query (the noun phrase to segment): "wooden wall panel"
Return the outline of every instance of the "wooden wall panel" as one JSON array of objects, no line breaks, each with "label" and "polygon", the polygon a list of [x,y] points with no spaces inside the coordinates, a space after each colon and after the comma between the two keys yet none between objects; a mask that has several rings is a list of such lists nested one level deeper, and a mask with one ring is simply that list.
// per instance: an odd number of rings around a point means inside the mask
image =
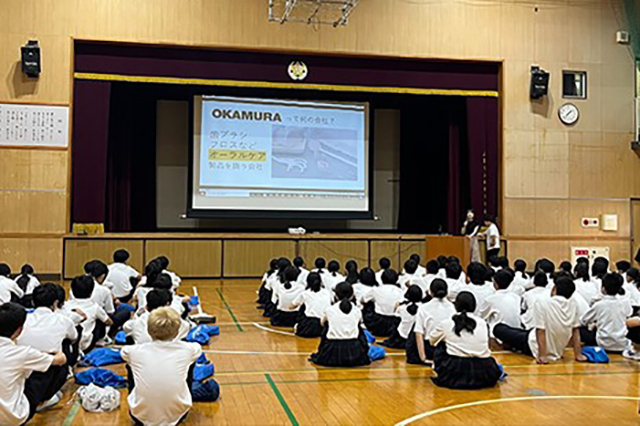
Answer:
[{"label": "wooden wall panel", "polygon": [[[288,240],[224,240],[224,277],[261,277],[268,268],[272,258],[286,257],[290,259],[294,258],[296,254],[296,242]],[[312,259],[305,258],[308,268]]]},{"label": "wooden wall panel", "polygon": [[[376,240],[370,242],[370,266],[375,270],[379,269],[378,262],[381,257],[386,257],[391,260],[393,268],[399,271],[403,269],[404,262],[408,259],[411,254],[416,253],[421,256],[421,264],[424,265],[428,259],[426,257],[426,244],[425,240]],[[360,267],[364,266],[359,264]]]},{"label": "wooden wall panel", "polygon": [[145,247],[145,263],[156,257],[163,255],[169,258],[170,264],[169,269],[184,278],[217,277],[221,276],[222,242],[219,240],[147,240]]},{"label": "wooden wall panel", "polygon": [[364,265],[368,263],[369,255],[368,241],[355,240],[351,241],[315,240],[299,240],[299,254],[304,257],[307,264],[312,265],[317,257],[324,257],[328,263],[331,260],[338,260],[341,265],[341,270],[344,269],[345,262],[352,259],[358,262],[359,265]]},{"label": "wooden wall panel", "polygon": [[26,263],[32,264],[37,274],[41,273],[52,274],[60,273],[60,266],[62,263],[62,240],[58,238],[0,238],[0,262],[8,263],[14,273],[19,272],[21,266]]},{"label": "wooden wall panel", "polygon": [[122,239],[106,240],[97,240],[69,239],[65,241],[64,253],[64,279],[70,279],[77,275],[84,273],[84,266],[87,261],[97,259],[102,261],[108,264],[112,263],[112,256],[114,251],[118,249],[125,249],[129,252],[131,256],[128,263],[141,273],[144,267],[143,250],[143,240],[128,240]]}]

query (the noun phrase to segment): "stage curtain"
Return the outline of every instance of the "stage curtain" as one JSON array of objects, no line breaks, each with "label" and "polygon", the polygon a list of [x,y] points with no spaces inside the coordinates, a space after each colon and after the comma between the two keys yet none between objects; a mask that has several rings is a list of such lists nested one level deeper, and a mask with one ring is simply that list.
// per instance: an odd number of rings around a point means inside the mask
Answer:
[{"label": "stage curtain", "polygon": [[72,223],[105,223],[105,198],[107,174],[107,148],[109,136],[109,122],[111,83],[98,81],[75,81],[74,89],[72,161]]},{"label": "stage curtain", "polygon": [[156,99],[147,87],[120,83],[114,85],[112,92],[111,125],[109,131],[109,140],[107,158],[106,189],[106,230],[110,232],[143,231],[155,231],[156,225]]}]

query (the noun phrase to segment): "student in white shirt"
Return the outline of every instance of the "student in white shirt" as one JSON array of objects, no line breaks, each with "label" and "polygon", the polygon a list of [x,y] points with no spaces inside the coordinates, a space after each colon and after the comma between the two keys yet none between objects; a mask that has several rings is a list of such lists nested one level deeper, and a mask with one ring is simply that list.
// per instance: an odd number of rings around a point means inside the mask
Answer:
[{"label": "student in white shirt", "polygon": [[620,274],[623,279],[623,288],[625,293],[624,298],[629,301],[634,311],[638,311],[640,308],[640,291],[637,284],[640,280],[638,270],[630,267],[624,274]]},{"label": "student in white shirt", "polygon": [[[112,325],[112,321],[102,307],[93,301],[92,296],[94,292],[95,282],[92,277],[86,276],[79,276],[74,278],[71,284],[71,290],[75,298],[67,302],[64,307],[65,314],[71,317],[81,311],[83,318],[79,324],[83,327],[80,339],[80,349],[86,353],[93,349],[98,341],[104,337],[105,333],[106,327]],[[103,325],[100,328],[95,326],[99,323]]]},{"label": "student in white shirt", "polygon": [[513,272],[509,269],[502,269],[494,275],[493,280],[496,290],[494,294],[487,297],[485,309],[482,313],[482,316],[492,328],[497,324],[505,324],[511,327],[517,328],[521,328],[520,310],[522,302],[520,296],[508,290],[514,278]]},{"label": "student in white shirt", "polygon": [[264,310],[265,306],[271,298],[272,294],[271,283],[270,281],[277,271],[278,259],[273,258],[270,262],[269,268],[263,276],[260,288],[258,292],[258,300],[255,302],[258,304],[258,308]]},{"label": "student in white shirt", "polygon": [[32,295],[35,288],[40,285],[39,281],[34,275],[34,270],[32,266],[28,264],[26,264],[21,267],[21,273],[14,280],[18,286],[24,292],[24,296],[20,300],[20,304],[28,308],[32,307]]},{"label": "student in white shirt", "polygon": [[414,253],[410,255],[409,260],[411,260],[415,262],[417,266],[417,270],[416,271],[419,276],[425,276],[427,272],[425,267],[424,267],[420,264],[421,260],[420,254]]},{"label": "student in white shirt", "polygon": [[493,257],[497,257],[500,251],[500,233],[498,228],[494,217],[489,215],[484,218],[484,223],[487,228],[484,232],[480,233],[485,236],[486,242],[486,250],[487,248],[486,257],[487,259],[491,259]]},{"label": "student in white shirt", "polygon": [[374,302],[374,307],[373,311],[363,318],[368,331],[375,336],[384,337],[389,337],[398,326],[400,322],[400,318],[395,311],[396,303],[401,302],[404,298],[404,293],[397,283],[398,281],[398,275],[396,271],[390,268],[385,271],[382,276],[383,285],[371,289],[363,298],[363,303]]},{"label": "student in white shirt", "polygon": [[276,301],[276,310],[270,320],[271,326],[284,327],[294,327],[298,316],[298,307],[294,303],[295,299],[304,291],[304,287],[297,283],[299,271],[295,266],[291,265],[285,269],[283,276],[284,280],[282,285],[278,286],[275,293]]},{"label": "student in white shirt", "polygon": [[[154,289],[147,294],[147,303],[144,312],[126,322],[123,327],[127,340],[127,344],[139,344],[151,342],[153,340],[148,332],[148,323],[150,315],[155,309],[166,307],[170,307],[173,297],[169,289],[164,290]],[[181,323],[180,328],[175,340],[182,340],[186,338],[191,328],[191,323],[181,318]]]},{"label": "student in white shirt", "polygon": [[446,276],[445,280],[448,286],[448,296],[449,300],[453,302],[456,298],[458,293],[466,288],[466,286],[460,282],[460,277],[462,272],[462,268],[460,264],[456,262],[448,262],[445,267],[445,272]]},{"label": "student in white shirt", "polygon": [[380,268],[376,273],[376,279],[379,284],[382,285],[382,274],[387,270],[391,268],[391,260],[386,257],[384,257],[379,259],[378,263]]},{"label": "student in white shirt", "polygon": [[616,262],[616,269],[617,271],[623,278],[626,282],[626,277],[627,271],[631,268],[631,264],[629,261],[625,260],[621,260],[621,261]]},{"label": "student in white shirt", "polygon": [[519,259],[514,262],[514,280],[508,290],[515,293],[522,298],[526,291],[532,289],[533,285],[531,277],[526,273],[527,264],[523,259]]},{"label": "student in white shirt", "polygon": [[604,296],[589,309],[581,318],[582,327],[580,331],[582,343],[587,346],[599,346],[609,352],[622,352],[630,346],[630,342],[626,337],[627,333],[626,320],[634,313],[628,299],[617,297],[624,294],[622,277],[614,272],[604,276],[602,289]]},{"label": "student in white shirt", "polygon": [[412,285],[416,285],[422,289],[424,298],[428,293],[428,286],[423,274],[418,273],[417,266],[418,266],[414,260],[410,259],[405,262],[404,267],[404,271],[399,278],[399,283],[402,289],[407,288]]},{"label": "student in white shirt", "polygon": [[0,424],[10,426],[26,424],[35,414],[37,409],[43,409],[57,404],[60,400],[62,395],[60,391],[66,380],[68,369],[65,365],[67,361],[65,355],[59,351],[49,355],[27,346],[18,345],[14,342],[19,338],[26,320],[26,312],[23,307],[13,303],[4,303],[0,308],[0,384]]},{"label": "student in white shirt", "polygon": [[[426,274],[423,279],[428,290],[430,287],[431,283],[434,279],[439,278],[438,271],[439,273],[439,264],[437,260],[429,260],[426,265]],[[439,277],[442,278],[444,277]]]},{"label": "student in white shirt", "polygon": [[355,260],[350,260],[345,263],[345,281],[353,286],[358,282],[359,278],[358,265]]},{"label": "student in white shirt", "polygon": [[57,300],[57,293],[55,284],[47,283],[36,288],[33,294],[34,311],[28,314],[21,334],[17,341],[17,344],[30,347],[39,351],[47,353],[58,352],[63,351],[63,346],[67,340],[67,345],[77,340],[79,336],[73,321],[65,315],[55,311]]},{"label": "student in white shirt", "polygon": [[345,281],[345,277],[339,273],[340,267],[340,263],[335,260],[331,260],[328,264],[326,273],[322,274],[322,279],[324,287],[329,291],[333,291],[333,288],[339,283]]},{"label": "student in white shirt", "polygon": [[114,285],[111,290],[114,297],[118,299],[122,303],[128,303],[133,296],[135,288],[134,286],[141,277],[139,273],[134,268],[127,264],[130,255],[128,251],[123,249],[119,249],[114,252],[113,257],[113,263],[108,266],[108,271],[107,280]]},{"label": "student in white shirt", "polygon": [[491,354],[489,347],[489,332],[486,322],[481,318],[473,314],[476,308],[475,298],[471,292],[463,291],[457,295],[455,302],[456,314],[440,323],[429,335],[429,339],[432,346],[436,347],[434,363],[434,370],[438,375],[431,380],[438,386],[453,389],[481,389],[495,386],[502,375],[500,368]]},{"label": "student in white shirt", "polygon": [[10,278],[11,270],[9,266],[4,263],[0,263],[0,304],[6,303],[12,301],[18,302],[22,298],[24,297],[24,292],[17,284],[17,283]]},{"label": "student in white shirt", "polygon": [[[601,257],[599,257],[594,260],[591,271],[592,279],[595,285],[597,290],[597,294],[596,298],[600,298],[603,277],[609,272],[608,269],[609,264],[607,260]],[[592,304],[595,300],[590,301]]]},{"label": "student in white shirt", "polygon": [[295,334],[301,337],[312,338],[321,337],[323,330],[321,320],[325,312],[331,305],[332,296],[329,291],[323,288],[321,279],[319,274],[313,272],[308,274],[307,279],[307,285],[305,290],[297,296],[293,302],[292,306],[299,309],[299,316],[295,328]]},{"label": "student in white shirt", "polygon": [[435,278],[430,285],[430,290],[431,300],[421,305],[418,310],[413,333],[408,338],[406,349],[407,364],[430,364],[434,357],[434,349],[429,342],[429,335],[441,321],[450,318],[455,312],[455,307],[447,298],[447,285],[445,281],[439,278]]},{"label": "student in white shirt", "polygon": [[369,347],[361,327],[362,319],[361,311],[353,304],[353,290],[350,284],[345,281],[337,285],[334,290],[338,302],[326,310],[321,321],[327,328],[326,334],[321,340],[317,351],[310,356],[309,360],[317,365],[333,367],[352,367],[368,365],[371,363],[368,353]]},{"label": "student in white shirt", "polygon": [[477,262],[471,262],[467,268],[467,274],[470,281],[469,285],[465,286],[464,291],[468,291],[472,293],[476,300],[476,311],[473,313],[479,316],[487,309],[487,298],[496,292],[493,282],[484,281],[487,274],[487,268],[484,264]]},{"label": "student in white shirt", "polygon": [[578,263],[574,269],[575,277],[574,283],[576,287],[576,293],[582,296],[582,298],[590,304],[594,298],[598,295],[599,290],[596,285],[591,279],[589,272],[588,264],[583,263]]},{"label": "student in white shirt", "polygon": [[173,291],[177,290],[181,283],[181,279],[176,273],[169,270],[168,269],[170,263],[169,259],[165,256],[160,256],[156,259],[161,267],[161,272],[166,274],[170,276],[172,281],[173,287]]},{"label": "student in white shirt", "polygon": [[310,271],[305,268],[305,264],[304,259],[300,256],[296,256],[293,261],[293,265],[297,267],[300,272],[298,279],[301,283],[306,283],[307,277]]},{"label": "student in white shirt", "polygon": [[437,272],[438,277],[443,279],[446,278],[446,273],[445,269],[446,265],[448,262],[448,257],[443,255],[438,255],[437,260],[439,266],[438,273]]},{"label": "student in white shirt", "polygon": [[268,285],[271,291],[271,298],[267,303],[264,308],[263,316],[268,318],[272,317],[275,313],[277,309],[277,294],[280,288],[284,282],[284,273],[286,269],[293,265],[288,258],[282,257],[278,261],[277,271],[273,279],[269,279]]},{"label": "student in white shirt", "polygon": [[[92,294],[92,298],[98,305],[102,307],[112,320],[112,324],[107,333],[109,339],[105,339],[107,344],[113,339],[116,333],[121,330],[125,322],[130,319],[131,313],[111,292],[114,287],[113,283],[106,280],[109,272],[108,266],[103,262],[95,259],[91,264],[89,273],[93,277],[96,284],[94,287],[94,294]],[[98,327],[103,326],[99,322]]]},{"label": "student in white shirt", "polygon": [[424,297],[423,289],[412,283],[408,288],[404,296],[405,300],[398,304],[395,311],[401,320],[397,328],[389,338],[380,343],[380,345],[396,349],[406,349],[407,340],[414,327],[418,310]]},{"label": "student in white shirt", "polygon": [[572,296],[575,291],[575,285],[571,279],[563,276],[557,279],[551,297],[539,299],[533,307],[532,329],[526,330],[513,328],[503,324],[496,325],[493,330],[495,337],[514,350],[534,357],[539,364],[546,364],[550,361],[560,360],[567,345],[571,342],[573,347],[575,360],[581,362],[586,361],[586,357],[581,353],[580,332],[579,334],[580,318],[575,300],[572,300]]},{"label": "student in white shirt", "polygon": [[542,271],[538,271],[533,277],[534,288],[526,292],[522,300],[522,309],[523,313],[521,316],[522,323],[525,329],[531,329],[533,326],[533,307],[539,300],[551,297],[551,291],[548,287],[548,279],[546,274]]},{"label": "student in white shirt", "polygon": [[175,340],[179,333],[181,326],[180,316],[173,309],[165,307],[154,310],[150,315],[148,322],[148,332],[153,341],[138,345],[126,346],[121,351],[122,357],[127,364],[129,383],[128,403],[131,416],[136,423],[151,426],[176,425],[186,417],[193,404],[191,393],[192,367],[202,353],[200,345],[196,343],[189,343]]},{"label": "student in white shirt", "polygon": [[[358,280],[355,284],[351,284],[354,292],[354,299],[357,305],[363,309],[363,310],[368,309],[371,311],[374,309],[373,302],[371,302],[365,306],[362,300],[367,293],[374,287],[378,287],[378,282],[376,278],[375,273],[372,268],[366,267],[361,269],[359,273]],[[363,317],[365,313],[363,311]]]},{"label": "student in white shirt", "polygon": [[315,272],[319,273],[322,277],[323,274],[327,272],[326,269],[326,261],[323,257],[318,257],[314,262],[314,264],[315,268],[310,272]]}]

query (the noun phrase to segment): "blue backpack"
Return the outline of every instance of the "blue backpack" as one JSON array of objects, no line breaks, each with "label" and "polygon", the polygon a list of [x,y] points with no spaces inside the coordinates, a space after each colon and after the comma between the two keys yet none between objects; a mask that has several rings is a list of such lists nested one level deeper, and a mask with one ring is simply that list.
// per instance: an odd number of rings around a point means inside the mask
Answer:
[{"label": "blue backpack", "polygon": [[385,358],[386,354],[386,352],[384,348],[378,346],[370,345],[369,348],[368,355],[372,362],[373,361],[379,360]]},{"label": "blue backpack", "polygon": [[125,378],[117,374],[110,370],[97,368],[92,368],[85,371],[74,374],[75,382],[80,385],[87,385],[91,383],[95,384],[97,386],[104,387],[109,386],[115,388],[122,388],[126,387],[127,382]]},{"label": "blue backpack", "polygon": [[219,334],[219,327],[217,326],[200,325],[190,330],[185,340],[188,342],[194,342],[198,343],[202,345],[207,345],[210,340],[210,336],[214,336]]},{"label": "blue backpack", "polygon": [[214,402],[218,400],[220,395],[220,389],[219,384],[214,380],[212,379],[205,382],[193,382],[191,389],[191,394],[194,402]]},{"label": "blue backpack", "polygon": [[125,345],[126,343],[126,333],[123,331],[118,331],[120,332],[116,333],[114,340],[116,344],[121,345]]},{"label": "blue backpack", "polygon": [[193,380],[196,382],[201,382],[214,375],[214,364],[196,364],[193,371]]},{"label": "blue backpack", "polygon": [[91,366],[95,366],[97,367],[107,365],[124,363],[119,350],[108,348],[97,348],[87,354],[79,361],[79,365],[83,367]]},{"label": "blue backpack", "polygon": [[588,362],[593,363],[609,363],[609,358],[606,352],[603,348],[596,346],[589,347],[583,347],[582,354],[587,358]]}]

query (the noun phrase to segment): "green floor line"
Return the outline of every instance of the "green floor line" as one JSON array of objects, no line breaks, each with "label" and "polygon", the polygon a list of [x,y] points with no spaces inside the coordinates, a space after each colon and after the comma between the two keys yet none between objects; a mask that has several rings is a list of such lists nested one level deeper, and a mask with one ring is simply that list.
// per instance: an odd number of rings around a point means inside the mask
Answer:
[{"label": "green floor line", "polygon": [[273,380],[269,374],[265,374],[266,379],[286,413],[290,421],[293,426],[299,426],[299,424],[292,412],[278,388]]},{"label": "green floor line", "polygon": [[70,411],[64,420],[62,424],[62,426],[70,426],[72,425],[81,405],[77,402],[75,402],[72,407]]},{"label": "green floor line", "polygon": [[239,331],[244,331],[242,327],[239,323],[236,317],[231,308],[224,297],[220,289],[217,289],[218,294],[222,301],[226,309],[232,318]]}]

